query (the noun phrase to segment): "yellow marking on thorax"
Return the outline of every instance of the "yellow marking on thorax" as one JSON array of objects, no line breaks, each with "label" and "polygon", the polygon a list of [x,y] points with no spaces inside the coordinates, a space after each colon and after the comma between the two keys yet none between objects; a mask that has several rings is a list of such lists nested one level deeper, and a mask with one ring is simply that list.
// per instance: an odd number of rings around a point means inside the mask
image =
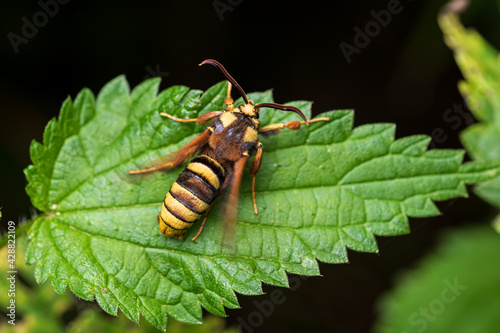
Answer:
[{"label": "yellow marking on thorax", "polygon": [[224,128],[228,128],[227,127],[238,118],[231,112],[225,112],[219,116],[219,120],[220,120]]},{"label": "yellow marking on thorax", "polygon": [[199,175],[203,178],[207,180],[215,189],[219,189],[220,187],[220,183],[218,178],[216,174],[207,166],[201,163],[197,162],[193,162],[189,164],[188,163],[187,169]]},{"label": "yellow marking on thorax", "polygon": [[254,142],[258,141],[258,132],[254,129],[250,127],[247,127],[243,139],[244,142]]},{"label": "yellow marking on thorax", "polygon": [[252,103],[244,104],[246,105],[241,105],[239,108],[242,113],[247,115],[251,117],[255,117],[257,112],[256,111],[254,106],[252,101]]}]

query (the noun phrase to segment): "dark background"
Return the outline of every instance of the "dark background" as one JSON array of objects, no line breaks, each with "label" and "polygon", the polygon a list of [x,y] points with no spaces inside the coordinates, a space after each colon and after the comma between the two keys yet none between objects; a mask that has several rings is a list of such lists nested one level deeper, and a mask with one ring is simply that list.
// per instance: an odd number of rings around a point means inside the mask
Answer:
[{"label": "dark background", "polygon": [[[37,32],[15,51],[8,38],[10,32],[22,36],[23,16],[32,23],[34,15],[43,10],[38,1],[3,1],[0,6],[0,23],[2,29],[0,87],[1,104],[0,163],[2,222],[29,219],[34,211],[24,190],[26,183],[22,170],[30,164],[29,145],[32,140],[41,141],[44,128],[49,119],[57,116],[63,100],[69,96],[74,97],[84,87],[88,87],[96,94],[105,83],[124,72],[132,88],[149,76],[163,76],[162,89],[171,85],[181,84],[203,90],[224,78],[213,68],[200,68],[196,65],[206,58],[218,59],[248,92],[274,88],[275,100],[279,103],[301,99],[314,101],[313,113],[348,108],[356,110],[355,126],[375,122],[397,123],[397,137],[419,134],[432,135],[434,148],[460,148],[458,134],[466,125],[466,118],[456,113],[453,121],[445,118],[446,111],[465,104],[456,88],[461,76],[437,24],[437,15],[445,1],[400,1],[401,12],[392,16],[389,22],[348,63],[339,45],[343,42],[353,45],[357,26],[363,31],[367,23],[375,20],[369,12],[385,10],[391,1],[288,1],[210,0],[208,1],[120,2],[72,1],[58,6],[57,13],[41,24]],[[258,332],[296,332],[300,331],[367,332],[377,317],[376,302],[381,294],[392,286],[398,273],[412,267],[417,259],[432,251],[441,230],[479,221],[491,214],[488,206],[472,195],[470,199],[460,199],[439,204],[444,215],[427,219],[411,219],[411,235],[379,239],[380,255],[349,252],[351,263],[347,265],[321,265],[322,276],[303,279],[295,290],[265,286],[266,295],[255,297],[240,296],[241,310],[227,310],[229,325],[249,320]],[[500,45],[500,35],[497,30],[499,13],[496,1],[476,0],[462,17],[466,25],[473,26],[495,46]],[[284,303],[275,305],[269,316],[255,304],[265,305],[275,289],[282,290]],[[226,7],[215,10],[214,2]]]}]

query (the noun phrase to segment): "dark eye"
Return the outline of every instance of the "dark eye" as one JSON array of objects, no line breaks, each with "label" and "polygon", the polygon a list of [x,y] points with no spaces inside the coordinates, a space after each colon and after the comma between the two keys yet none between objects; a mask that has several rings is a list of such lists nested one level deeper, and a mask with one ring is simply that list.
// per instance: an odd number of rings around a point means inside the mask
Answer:
[{"label": "dark eye", "polygon": [[259,113],[256,112],[255,114],[255,118],[258,119],[259,119],[259,115],[260,117]]}]

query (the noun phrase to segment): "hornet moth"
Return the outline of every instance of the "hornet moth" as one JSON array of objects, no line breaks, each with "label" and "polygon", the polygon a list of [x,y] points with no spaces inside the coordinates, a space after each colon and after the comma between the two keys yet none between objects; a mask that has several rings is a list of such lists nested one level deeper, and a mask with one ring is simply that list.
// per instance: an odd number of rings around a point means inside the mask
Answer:
[{"label": "hornet moth", "polygon": [[[171,187],[164,200],[160,213],[157,217],[160,230],[165,236],[182,239],[186,231],[204,214],[204,219],[197,234],[192,238],[193,242],[200,234],[216,198],[231,184],[230,192],[225,214],[225,225],[236,222],[237,209],[239,192],[244,168],[249,156],[256,153],[249,171],[252,176],[252,197],[255,215],[258,213],[255,197],[255,178],[261,164],[262,159],[263,147],[258,138],[259,133],[266,136],[277,134],[285,128],[293,130],[298,130],[302,124],[330,120],[324,117],[308,121],[305,116],[298,108],[274,103],[266,103],[254,104],[253,100],[248,100],[244,91],[240,86],[218,61],[210,59],[203,61],[200,65],[210,64],[218,68],[228,80],[227,97],[224,101],[225,107],[222,111],[212,111],[193,119],[180,119],[166,113],[160,114],[174,121],[183,123],[195,122],[201,125],[210,121],[208,128],[180,150],[172,160],[157,166],[145,169],[130,171],[129,174],[140,174],[179,166],[193,155],[197,155],[185,168]],[[295,112],[301,117],[303,121],[294,120],[289,122],[270,125],[260,128],[259,115],[260,108],[270,108]],[[231,90],[233,86],[238,90],[244,100],[244,104],[235,107],[231,95]]]}]

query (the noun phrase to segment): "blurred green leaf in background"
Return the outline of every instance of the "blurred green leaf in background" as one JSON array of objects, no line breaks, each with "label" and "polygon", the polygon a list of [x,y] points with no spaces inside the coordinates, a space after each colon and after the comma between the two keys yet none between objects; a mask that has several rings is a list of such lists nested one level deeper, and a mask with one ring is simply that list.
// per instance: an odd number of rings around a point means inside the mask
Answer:
[{"label": "blurred green leaf in background", "polygon": [[[447,45],[453,50],[455,59],[464,76],[465,80],[459,83],[459,89],[472,113],[479,122],[465,129],[461,134],[461,140],[469,155],[476,160],[500,160],[500,58],[498,52],[474,30],[464,28],[456,14],[447,14],[440,17],[439,21],[443,31]],[[500,208],[500,177],[498,176],[493,179],[487,181],[476,187],[475,192],[486,201]]]},{"label": "blurred green leaf in background", "polygon": [[473,228],[467,228],[445,234],[437,251],[423,260],[414,271],[409,272],[397,281],[397,286],[382,301],[380,305],[383,310],[375,331],[385,333],[416,332],[443,333],[441,332],[468,333],[472,332],[483,333],[498,332],[500,317],[500,255],[500,236],[490,226],[480,226]]},{"label": "blurred green leaf in background", "polygon": [[[381,316],[376,327],[376,332],[478,332],[482,333],[497,332],[500,325],[500,256],[500,236],[490,227],[484,225],[446,233],[437,252],[430,255],[420,263],[416,269],[406,274],[397,284],[396,288],[388,293],[380,304]],[[460,134],[462,142],[473,159],[481,161],[500,160],[500,59],[497,51],[490,45],[475,31],[463,27],[457,14],[453,12],[445,12],[438,18],[447,44],[453,50],[456,61],[466,80],[459,83],[459,88],[473,114],[480,122],[469,127]],[[500,178],[498,176],[477,186],[474,190],[481,198],[500,209]],[[493,224],[500,232],[500,219],[497,217]]]}]

